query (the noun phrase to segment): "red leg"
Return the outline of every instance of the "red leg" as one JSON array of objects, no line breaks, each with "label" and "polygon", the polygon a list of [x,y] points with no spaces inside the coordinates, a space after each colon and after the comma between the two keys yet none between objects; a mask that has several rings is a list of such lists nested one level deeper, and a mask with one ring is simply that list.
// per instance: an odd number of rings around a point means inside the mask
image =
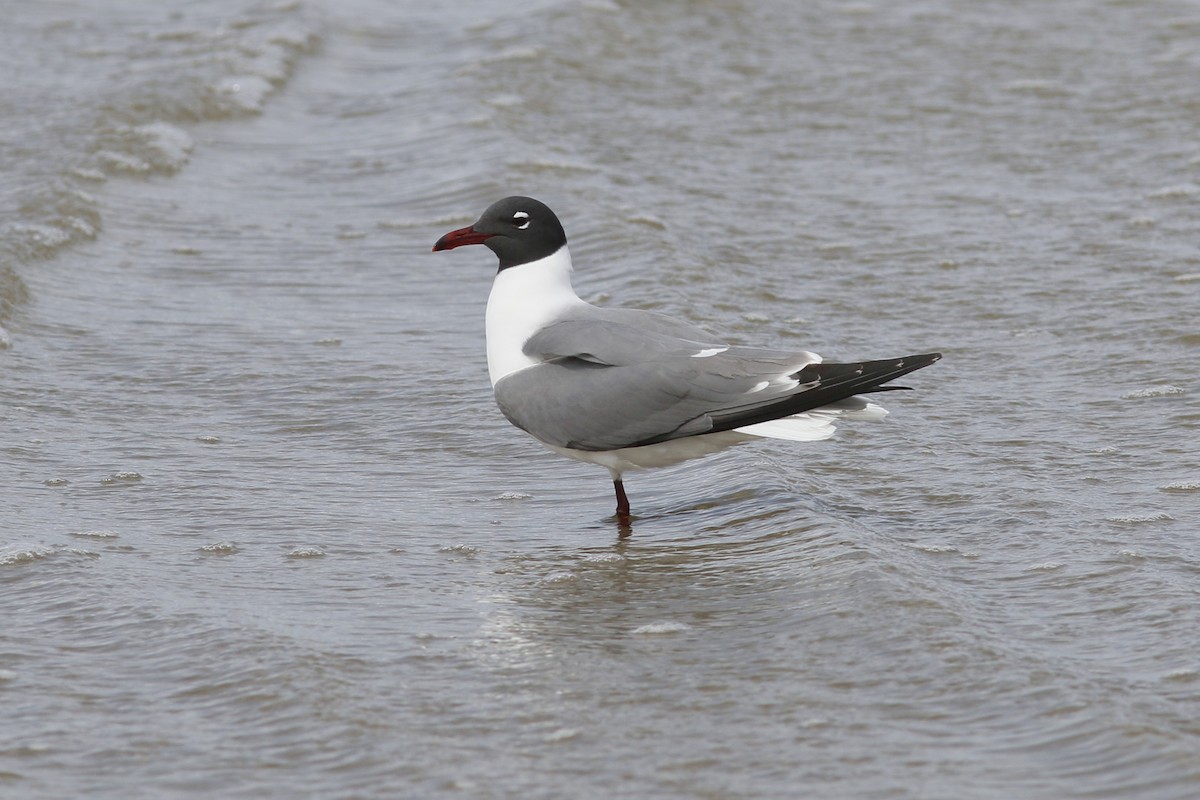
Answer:
[{"label": "red leg", "polygon": [[630,516],[630,506],[629,501],[624,489],[622,480],[618,478],[613,481],[614,488],[617,502],[616,514],[620,522],[624,523],[628,523]]}]

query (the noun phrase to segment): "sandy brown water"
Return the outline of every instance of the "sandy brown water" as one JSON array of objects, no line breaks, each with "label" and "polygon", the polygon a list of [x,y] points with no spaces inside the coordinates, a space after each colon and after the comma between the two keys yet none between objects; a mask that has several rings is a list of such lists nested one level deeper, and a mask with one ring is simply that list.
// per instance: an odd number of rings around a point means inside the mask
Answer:
[{"label": "sandy brown water", "polygon": [[[0,797],[941,798],[1194,798],[1200,791],[1200,407],[1196,401],[1200,298],[1200,140],[1196,139],[1200,12],[1192,3],[547,2],[521,7],[481,0],[444,9],[360,0],[269,5],[226,0],[206,5],[25,3],[0,34],[0,168],[0,720]],[[557,458],[508,425],[492,404],[481,335],[493,260],[485,251],[429,254],[434,239],[512,192],[544,199],[565,221],[584,298],[676,313],[742,342],[803,347],[843,359],[943,350],[945,361],[913,375],[886,423],[843,427],[829,443],[766,442],[626,481],[638,516],[631,537],[618,539],[606,473]]]}]

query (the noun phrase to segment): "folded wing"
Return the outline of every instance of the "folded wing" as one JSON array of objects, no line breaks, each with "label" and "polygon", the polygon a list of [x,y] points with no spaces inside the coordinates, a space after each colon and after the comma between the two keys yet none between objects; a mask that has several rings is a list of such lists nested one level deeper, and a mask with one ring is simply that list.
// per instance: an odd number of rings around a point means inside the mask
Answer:
[{"label": "folded wing", "polygon": [[541,362],[504,377],[494,385],[498,405],[511,422],[547,444],[579,450],[598,451],[653,444],[687,436],[736,429],[755,435],[771,435],[772,426],[762,424],[840,402],[857,394],[890,389],[881,385],[936,361],[937,354],[851,364],[824,364],[816,354],[729,346],[699,328],[655,314],[628,309],[610,310],[589,307],[584,313],[552,322],[528,340],[523,350]]}]

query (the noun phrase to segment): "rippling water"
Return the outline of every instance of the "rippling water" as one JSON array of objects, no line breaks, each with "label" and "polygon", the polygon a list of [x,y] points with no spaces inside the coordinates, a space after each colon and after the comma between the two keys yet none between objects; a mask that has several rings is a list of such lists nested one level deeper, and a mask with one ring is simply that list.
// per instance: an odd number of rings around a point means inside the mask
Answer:
[{"label": "rippling water", "polygon": [[[1193,3],[687,2],[386,3],[124,2],[103,10],[68,0],[17,4],[0,36],[0,463],[4,468],[0,522],[0,796],[22,797],[1191,798],[1200,793],[1200,406],[1196,405],[1200,271],[1199,11]],[[431,256],[432,241],[505,194],[544,198],[566,223],[585,298],[679,314],[742,342],[810,347],[834,358],[944,350],[946,360],[913,376],[886,424],[847,426],[826,443],[765,442],[627,481],[637,518],[631,538],[619,540],[604,472],[558,459],[509,426],[491,404],[481,322],[493,265],[487,253]]]}]

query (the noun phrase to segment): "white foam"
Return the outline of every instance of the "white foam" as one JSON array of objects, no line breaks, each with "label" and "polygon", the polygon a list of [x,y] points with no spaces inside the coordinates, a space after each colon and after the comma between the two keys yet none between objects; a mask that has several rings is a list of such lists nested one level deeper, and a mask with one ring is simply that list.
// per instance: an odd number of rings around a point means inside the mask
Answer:
[{"label": "white foam", "polygon": [[1200,192],[1200,186],[1190,183],[1184,183],[1164,187],[1150,193],[1147,196],[1153,199],[1184,199],[1189,198]]},{"label": "white foam", "polygon": [[625,556],[618,553],[600,553],[583,556],[581,560],[590,563],[620,563],[628,560]]},{"label": "white foam", "polygon": [[908,546],[919,551],[934,554],[947,554],[959,552],[958,547],[951,545],[942,545],[919,543],[910,543]]},{"label": "white foam", "polygon": [[1176,396],[1185,394],[1186,392],[1183,388],[1172,385],[1157,387],[1149,387],[1129,392],[1122,396],[1122,399],[1140,399],[1170,396]]},{"label": "white foam", "polygon": [[103,485],[114,485],[136,483],[143,480],[143,476],[137,472],[131,471],[119,471],[100,480]]},{"label": "white foam", "polygon": [[571,728],[560,728],[544,736],[542,740],[548,743],[553,743],[571,740],[578,737],[580,733],[577,729]]},{"label": "white foam", "polygon": [[1170,521],[1174,519],[1172,516],[1164,512],[1157,512],[1140,515],[1119,515],[1107,517],[1107,521],[1120,524],[1138,524],[1163,521]]},{"label": "white foam", "polygon": [[561,160],[545,159],[529,159],[510,162],[509,165],[523,170],[540,171],[583,172],[591,173],[599,171],[597,167],[585,164]]},{"label": "white foam", "polygon": [[544,49],[536,46],[520,45],[516,45],[507,47],[489,58],[488,61],[520,61],[535,60],[541,57],[544,53]]},{"label": "white foam", "polygon": [[6,236],[20,239],[36,252],[51,251],[68,244],[71,239],[70,234],[61,228],[49,225],[33,224],[14,224],[5,231]]},{"label": "white foam", "polygon": [[131,130],[140,139],[149,157],[150,163],[156,168],[173,172],[183,167],[187,162],[194,145],[192,138],[183,130],[165,122],[160,121],[137,126]]},{"label": "white foam", "polygon": [[272,84],[268,80],[256,75],[232,75],[219,80],[214,87],[219,96],[230,104],[235,109],[251,113],[260,113],[265,104],[266,99],[273,90]]},{"label": "white foam", "polygon": [[130,154],[107,150],[102,150],[95,155],[108,173],[144,174],[150,172],[151,166],[149,162]]},{"label": "white foam", "polygon": [[636,628],[631,632],[635,635],[669,635],[683,632],[691,629],[691,626],[681,622],[669,621],[661,621],[643,625]]},{"label": "white foam", "polygon": [[1005,91],[1028,94],[1040,97],[1057,97],[1069,95],[1069,90],[1060,82],[1044,79],[1021,79],[1007,82],[1003,87]]},{"label": "white foam", "polygon": [[55,549],[46,545],[23,545],[17,544],[0,549],[0,565],[10,565],[28,563],[42,559],[52,554]]}]

